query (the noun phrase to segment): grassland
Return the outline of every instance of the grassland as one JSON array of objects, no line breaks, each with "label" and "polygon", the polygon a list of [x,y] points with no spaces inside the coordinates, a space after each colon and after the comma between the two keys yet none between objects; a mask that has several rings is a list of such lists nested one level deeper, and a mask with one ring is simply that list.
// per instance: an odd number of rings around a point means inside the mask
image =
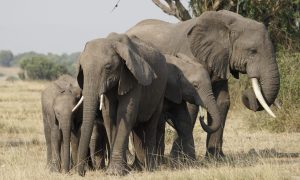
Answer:
[{"label": "grassland", "polygon": [[[300,179],[300,158],[298,153],[300,153],[300,133],[279,133],[273,134],[269,132],[261,130],[249,130],[246,120],[252,112],[248,111],[243,106],[230,111],[224,137],[224,151],[228,157],[221,162],[207,162],[203,160],[202,161],[205,147],[205,134],[200,128],[198,123],[194,132],[199,162],[197,166],[190,168],[177,168],[163,167],[154,172],[132,172],[128,175],[124,177],[116,177],[106,176],[104,172],[98,171],[88,172],[84,179],[173,179]],[[63,174],[51,173],[45,168],[46,160],[46,152],[41,115],[40,94],[41,90],[46,86],[47,82],[25,82],[19,81],[12,83],[13,82],[0,81],[0,179],[6,180],[13,179],[82,179],[73,171],[67,175]]]}]

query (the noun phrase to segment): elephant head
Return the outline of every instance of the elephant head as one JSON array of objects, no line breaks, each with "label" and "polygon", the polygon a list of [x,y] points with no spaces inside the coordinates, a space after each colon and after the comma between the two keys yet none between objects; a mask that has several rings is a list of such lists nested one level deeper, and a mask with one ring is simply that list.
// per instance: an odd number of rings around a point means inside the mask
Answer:
[{"label": "elephant head", "polygon": [[[87,43],[79,59],[79,69],[77,79],[79,85],[83,90],[83,95],[84,99],[83,106],[83,121],[81,129],[81,136],[79,146],[78,159],[80,163],[86,156],[91,135],[97,107],[102,106],[102,94],[106,94],[110,91],[116,91],[118,95],[125,95],[131,90],[139,84],[145,86],[150,85],[157,76],[149,64],[148,64],[140,53],[140,49],[133,42],[127,35],[121,35],[113,33],[106,38],[93,40]],[[84,172],[82,164],[78,168],[79,174],[84,175]]]},{"label": "elephant head", "polygon": [[77,99],[72,92],[68,90],[65,90],[55,98],[53,103],[53,107],[55,114],[56,119],[58,123],[60,129],[62,133],[63,140],[62,149],[63,151],[62,168],[63,171],[67,172],[69,171],[70,163],[70,137],[72,124],[75,116],[74,113],[76,112],[72,112],[72,108],[77,104]]},{"label": "elephant head", "polygon": [[211,80],[207,71],[203,66],[195,62],[187,56],[179,53],[176,56],[166,55],[165,56],[168,63],[168,78],[166,90],[165,97],[175,103],[180,104],[183,100],[192,104],[199,106],[206,107],[208,111],[212,115],[213,121],[210,126],[206,125],[203,119],[204,118],[200,118],[201,125],[203,129],[207,132],[211,133],[219,129],[221,125],[221,121],[220,114],[218,107],[212,92]]},{"label": "elephant head", "polygon": [[243,94],[243,102],[246,107],[254,111],[262,110],[263,108],[273,116],[275,116],[270,109],[268,105],[272,105],[279,91],[280,83],[279,72],[275,57],[274,49],[267,30],[263,24],[228,11],[223,10],[218,12],[210,11],[206,12],[201,15],[187,33],[189,45],[192,53],[201,63],[206,65],[210,73],[222,79],[228,79],[230,72],[234,77],[238,78],[240,73],[247,74],[251,80],[254,91],[251,89],[246,90]]}]

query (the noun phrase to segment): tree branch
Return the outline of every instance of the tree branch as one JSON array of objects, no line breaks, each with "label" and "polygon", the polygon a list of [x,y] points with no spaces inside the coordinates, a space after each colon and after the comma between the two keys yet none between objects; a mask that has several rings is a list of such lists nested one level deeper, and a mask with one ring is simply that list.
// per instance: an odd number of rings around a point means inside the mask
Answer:
[{"label": "tree branch", "polygon": [[181,0],[165,0],[165,2],[169,5],[167,6],[164,4],[159,0],[152,0],[153,3],[157,6],[164,12],[169,15],[174,16],[181,21],[185,21],[186,20],[191,19],[191,16],[187,10],[182,4],[180,1]]}]

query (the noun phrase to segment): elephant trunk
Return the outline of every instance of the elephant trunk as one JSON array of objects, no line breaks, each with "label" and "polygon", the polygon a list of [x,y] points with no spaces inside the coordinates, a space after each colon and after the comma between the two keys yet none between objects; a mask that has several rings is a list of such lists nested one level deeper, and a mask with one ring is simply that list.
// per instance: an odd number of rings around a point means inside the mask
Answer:
[{"label": "elephant trunk", "polygon": [[71,126],[71,119],[70,117],[68,121],[64,121],[65,123],[61,125],[63,127],[61,127],[63,138],[63,150],[62,169],[65,173],[69,172],[70,164],[70,144]]},{"label": "elephant trunk", "polygon": [[81,135],[79,143],[78,160],[79,165],[78,166],[78,171],[79,175],[84,176],[85,174],[84,166],[85,164],[85,158],[87,157],[88,153],[88,149],[92,132],[93,127],[95,119],[98,101],[97,89],[96,87],[92,87],[95,83],[91,81],[85,81],[83,89],[84,102],[83,103],[83,120],[81,128]]},{"label": "elephant trunk", "polygon": [[221,119],[220,112],[213,93],[212,88],[209,77],[205,78],[202,78],[202,80],[200,84],[199,83],[198,93],[203,103],[202,106],[207,108],[207,110],[211,116],[212,118],[212,122],[208,122],[210,123],[207,125],[205,123],[203,119],[204,118],[200,118],[200,123],[203,129],[208,133],[212,133],[216,131],[220,128],[222,122]]},{"label": "elephant trunk", "polygon": [[[274,62],[268,65],[262,65],[263,68],[260,73],[259,81],[262,98],[266,103],[264,107],[264,102],[260,101],[258,101],[259,97],[257,97],[257,93],[256,93],[251,89],[249,89],[243,92],[242,99],[244,105],[249,109],[255,111],[260,111],[265,109],[268,113],[274,117],[271,112],[268,106],[269,106],[274,103],[275,100],[278,94],[280,87],[280,77],[278,67],[275,61]],[[258,81],[254,79],[256,78],[252,78],[252,81]]]},{"label": "elephant trunk", "polygon": [[[262,73],[262,75],[260,79],[261,88],[263,96],[267,103],[269,105],[273,104],[278,94],[280,87],[280,77],[278,67],[276,63],[274,63],[268,66],[270,67]],[[262,109],[260,105],[260,110],[262,110]]]}]

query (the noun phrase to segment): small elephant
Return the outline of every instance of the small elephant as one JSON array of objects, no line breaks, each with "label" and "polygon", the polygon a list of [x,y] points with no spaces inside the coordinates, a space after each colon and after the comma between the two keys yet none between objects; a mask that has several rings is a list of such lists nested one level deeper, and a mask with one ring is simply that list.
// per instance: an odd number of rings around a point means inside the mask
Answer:
[{"label": "small elephant", "polygon": [[[50,165],[52,171],[61,171],[61,167],[65,172],[68,172],[70,168],[70,140],[72,124],[73,118],[77,118],[81,117],[71,112],[73,108],[76,105],[81,95],[81,90],[78,85],[76,79],[68,75],[64,75],[49,85],[42,93],[41,102],[42,100],[42,110],[45,136],[47,148],[47,164]],[[61,149],[62,151],[62,155],[63,159],[61,159]],[[73,120],[76,121],[82,121],[80,120]]]},{"label": "small elephant", "polygon": [[164,136],[164,122],[167,121],[170,125],[174,127],[178,134],[178,136],[173,144],[171,152],[171,157],[178,158],[179,154],[184,155],[184,159],[196,160],[196,159],[193,135],[193,128],[197,114],[190,116],[188,108],[189,103],[197,107],[200,105],[207,108],[208,111],[213,115],[214,119],[213,123],[208,126],[200,118],[201,125],[206,132],[212,132],[217,130],[221,127],[220,113],[212,92],[211,81],[208,73],[204,67],[197,63],[196,63],[190,58],[182,54],[178,54],[175,56],[165,55],[168,65],[168,78],[163,111],[160,124],[158,128],[163,136],[158,135],[157,137],[160,138],[158,148],[161,152],[160,153],[162,156],[164,152],[164,142],[163,144]]},{"label": "small elephant", "polygon": [[[107,132],[110,145],[111,152],[109,164],[107,170],[107,174],[119,175],[123,175],[127,172],[126,169],[125,146],[130,132],[133,131],[133,139],[137,157],[145,165],[147,169],[152,170],[155,166],[156,129],[163,105],[164,93],[167,81],[167,67],[165,57],[161,54],[159,50],[135,37],[130,37],[124,34],[120,34],[112,33],[106,38],[89,41],[86,45],[81,55],[79,62],[79,72],[77,78],[79,85],[83,90],[83,119],[81,136],[78,155],[79,161],[83,162],[88,150],[88,143],[91,136],[93,122],[95,118],[95,112],[99,106],[102,110],[105,128]],[[85,171],[82,163],[78,167],[78,171],[81,176],[85,175]]]},{"label": "small elephant", "polygon": [[[82,106],[77,108],[75,112],[73,109],[81,96],[81,90],[78,85],[76,79],[68,75],[63,75],[57,80],[50,84],[42,93],[42,106],[44,126],[47,148],[47,164],[50,165],[52,171],[61,171],[68,172],[70,168],[70,142],[71,140],[72,152],[72,161],[74,167],[77,163],[77,155],[80,133],[80,127],[82,123]],[[90,153],[91,159],[89,164],[90,168],[104,168],[104,161],[105,145],[103,146],[107,141],[106,139],[106,134],[104,129],[102,116],[98,115],[94,124],[94,128],[90,145]],[[97,162],[94,160],[97,159]]]}]

